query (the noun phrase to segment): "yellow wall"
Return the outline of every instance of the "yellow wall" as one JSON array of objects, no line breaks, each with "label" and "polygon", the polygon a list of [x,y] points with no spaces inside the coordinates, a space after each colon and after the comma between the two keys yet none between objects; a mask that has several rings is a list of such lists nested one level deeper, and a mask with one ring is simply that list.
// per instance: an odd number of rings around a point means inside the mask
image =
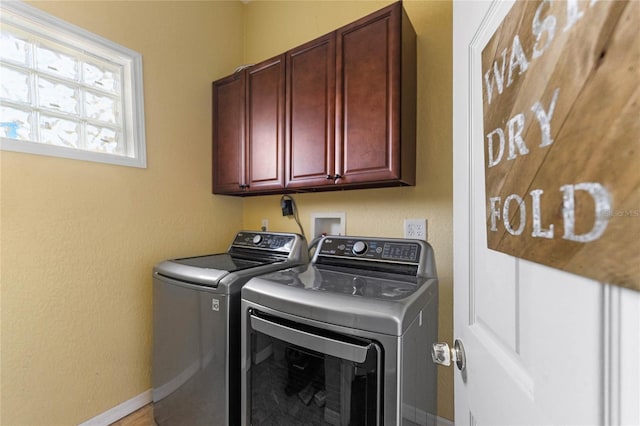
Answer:
[{"label": "yellow wall", "polygon": [[[377,10],[389,2],[347,1],[276,2],[255,0],[247,4],[236,1],[32,2],[39,8],[142,53],[143,57],[148,169],[137,169],[0,151],[0,204],[1,384],[0,425],[70,425],[89,419],[150,388],[151,318],[151,265],[165,258],[225,249],[234,232],[242,227],[259,229],[262,217],[270,220],[270,230],[298,231],[293,220],[281,217],[277,195],[244,199],[210,195],[211,81],[230,73],[237,65],[265,59]],[[440,279],[440,339],[452,341],[452,153],[451,142],[452,6],[450,2],[407,0],[404,4],[418,35],[418,114],[417,183],[416,187],[295,195],[303,225],[309,230],[310,212],[346,212],[348,234],[402,237],[403,218],[428,217],[430,240],[435,249]],[[453,380],[451,371],[440,370],[438,415],[453,419]]]},{"label": "yellow wall", "polygon": [[211,154],[211,82],[231,72],[242,60],[242,2],[79,2],[32,2],[43,10],[135,50],[143,55],[148,169],[139,169],[1,151],[1,294],[2,393],[0,425],[72,425],[87,420],[149,389],[152,327],[151,266],[164,258],[225,250],[234,233],[242,226],[242,201],[231,197],[214,197],[210,194]]},{"label": "yellow wall", "polygon": [[[349,191],[294,195],[304,229],[309,233],[311,212],[346,212],[346,233],[353,235],[367,235],[391,237],[403,237],[403,219],[424,217],[428,219],[429,239],[434,248],[440,281],[439,338],[444,341],[452,341],[453,328],[452,189],[452,3],[448,1],[428,1],[408,0],[403,3],[418,36],[418,98],[417,149],[417,183],[415,187]],[[316,1],[294,2],[257,0],[245,5],[245,63],[254,63],[268,58],[326,33],[387,5],[389,1]],[[298,231],[294,220],[280,216],[279,196],[246,198],[244,202],[244,228],[259,229],[263,218],[269,219],[270,230]],[[453,369],[439,369],[438,388],[438,415],[453,420]]]}]

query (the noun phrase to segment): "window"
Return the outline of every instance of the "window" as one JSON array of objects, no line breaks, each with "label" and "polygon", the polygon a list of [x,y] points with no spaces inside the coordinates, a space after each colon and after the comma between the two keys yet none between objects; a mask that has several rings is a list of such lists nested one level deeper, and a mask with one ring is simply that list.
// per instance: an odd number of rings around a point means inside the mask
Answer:
[{"label": "window", "polygon": [[56,18],[26,4],[15,1],[1,1],[0,7],[0,149],[5,150],[78,159],[138,167],[146,167],[141,55],[133,51]]}]

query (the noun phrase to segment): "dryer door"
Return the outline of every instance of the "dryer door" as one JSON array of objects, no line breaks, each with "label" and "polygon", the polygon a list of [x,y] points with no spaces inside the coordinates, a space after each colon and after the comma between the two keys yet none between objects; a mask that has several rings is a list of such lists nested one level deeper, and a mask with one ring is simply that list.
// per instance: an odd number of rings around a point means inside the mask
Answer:
[{"label": "dryer door", "polygon": [[251,357],[254,361],[249,374],[250,392],[247,396],[250,408],[250,420],[246,423],[255,426],[263,424],[295,424],[346,425],[382,425],[381,395],[382,389],[382,348],[375,342],[365,339],[348,336],[300,324],[253,310],[249,318],[251,333],[250,341]]}]

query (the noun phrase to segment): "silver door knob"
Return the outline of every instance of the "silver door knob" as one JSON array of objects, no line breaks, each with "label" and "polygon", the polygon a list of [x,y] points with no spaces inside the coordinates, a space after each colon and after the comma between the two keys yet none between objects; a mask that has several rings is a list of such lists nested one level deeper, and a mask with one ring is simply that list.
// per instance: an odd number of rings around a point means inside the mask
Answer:
[{"label": "silver door knob", "polygon": [[454,343],[454,348],[450,348],[448,344],[444,342],[433,343],[431,352],[433,363],[450,367],[452,361],[456,363],[456,365],[461,372],[466,368],[466,360],[463,343],[457,338]]}]

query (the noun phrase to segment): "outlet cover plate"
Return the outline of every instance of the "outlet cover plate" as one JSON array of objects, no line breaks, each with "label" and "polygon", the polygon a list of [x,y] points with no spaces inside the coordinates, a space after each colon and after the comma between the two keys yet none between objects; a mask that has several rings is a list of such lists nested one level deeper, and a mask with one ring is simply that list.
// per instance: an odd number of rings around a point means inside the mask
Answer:
[{"label": "outlet cover plate", "polygon": [[427,219],[423,218],[417,218],[413,219],[404,219],[404,238],[417,239],[427,241]]}]

